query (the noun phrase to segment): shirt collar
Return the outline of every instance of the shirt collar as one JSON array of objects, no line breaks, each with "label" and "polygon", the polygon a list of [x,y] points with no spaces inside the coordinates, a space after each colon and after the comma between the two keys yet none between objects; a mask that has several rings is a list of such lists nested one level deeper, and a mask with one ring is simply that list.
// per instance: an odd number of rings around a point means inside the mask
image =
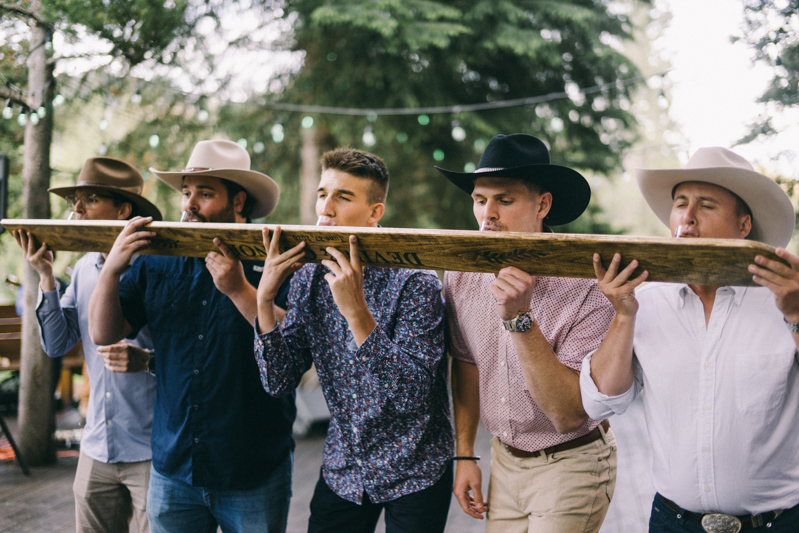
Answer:
[{"label": "shirt collar", "polygon": [[[674,294],[678,308],[682,309],[684,307],[686,298],[691,296],[698,297],[690,288],[688,284],[680,283],[678,284],[674,284]],[[731,290],[734,296],[734,304],[740,306],[748,287],[742,286],[725,286],[718,288]]]}]

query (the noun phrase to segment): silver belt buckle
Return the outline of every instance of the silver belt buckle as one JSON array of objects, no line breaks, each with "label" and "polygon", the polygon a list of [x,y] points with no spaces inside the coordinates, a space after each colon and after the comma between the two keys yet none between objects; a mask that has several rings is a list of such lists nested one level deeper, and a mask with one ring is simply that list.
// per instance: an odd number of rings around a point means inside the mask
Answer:
[{"label": "silver belt buckle", "polygon": [[709,533],[739,533],[742,528],[742,523],[736,516],[718,513],[710,513],[712,514],[707,514],[702,517],[701,524],[704,530]]}]

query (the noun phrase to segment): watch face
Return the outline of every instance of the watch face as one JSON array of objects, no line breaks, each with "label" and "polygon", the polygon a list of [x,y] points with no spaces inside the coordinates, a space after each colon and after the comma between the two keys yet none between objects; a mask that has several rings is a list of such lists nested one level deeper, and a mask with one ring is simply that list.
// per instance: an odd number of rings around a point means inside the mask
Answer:
[{"label": "watch face", "polygon": [[520,315],[515,318],[516,326],[515,330],[519,332],[524,332],[528,330],[532,327],[533,323],[533,319],[530,313],[526,313]]}]

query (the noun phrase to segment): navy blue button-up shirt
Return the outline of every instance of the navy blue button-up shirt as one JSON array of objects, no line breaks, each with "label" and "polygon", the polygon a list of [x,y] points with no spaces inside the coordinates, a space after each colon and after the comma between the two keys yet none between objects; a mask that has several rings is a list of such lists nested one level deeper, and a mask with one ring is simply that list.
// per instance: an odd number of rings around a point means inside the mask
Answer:
[{"label": "navy blue button-up shirt", "polygon": [[[220,490],[246,490],[259,486],[293,448],[292,425],[296,413],[293,394],[275,398],[266,393],[260,383],[258,368],[252,354],[254,338],[253,327],[240,313],[232,301],[217,290],[203,259],[171,257],[141,256],[120,283],[120,298],[125,317],[136,332],[148,323],[156,353],[156,374],[157,388],[152,431],[153,466],[160,474],[197,486]],[[261,277],[259,263],[247,261],[243,263],[246,279],[256,286]]]},{"label": "navy blue button-up shirt", "polygon": [[444,357],[444,308],[440,293],[441,285],[433,272],[383,268],[365,268],[364,291],[368,307],[378,324],[369,336],[358,348],[346,321],[339,311],[324,276],[329,270],[322,265],[308,264],[297,272],[292,279],[286,318],[280,327],[256,337],[255,352],[265,389],[276,396],[294,390],[304,372],[314,363],[331,413],[322,469],[325,481],[337,495],[360,504],[364,490],[375,503],[386,502],[431,486],[440,479],[452,458],[453,440],[447,391],[447,362]]}]

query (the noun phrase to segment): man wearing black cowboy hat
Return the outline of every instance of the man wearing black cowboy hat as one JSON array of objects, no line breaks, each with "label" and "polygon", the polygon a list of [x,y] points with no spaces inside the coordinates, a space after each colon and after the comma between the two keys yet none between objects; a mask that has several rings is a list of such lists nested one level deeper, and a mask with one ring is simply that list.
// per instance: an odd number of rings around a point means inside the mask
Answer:
[{"label": "man wearing black cowboy hat", "polygon": [[[615,440],[607,422],[589,419],[582,406],[578,379],[582,358],[598,347],[612,320],[613,309],[592,280],[531,276],[515,267],[507,267],[494,274],[446,272],[444,283],[452,374],[457,467],[453,492],[466,513],[478,519],[487,511],[487,532],[598,532],[615,487],[616,463]],[[541,232],[576,219],[588,205],[591,191],[585,179],[573,169],[552,165],[545,144],[529,134],[496,135],[486,148],[475,173],[459,173],[437,168],[444,176],[473,197],[475,218],[483,231]],[[484,503],[481,490],[481,471],[473,452],[479,418],[493,435],[488,501]]]},{"label": "man wearing black cowboy hat", "polygon": [[[40,295],[36,310],[42,344],[47,354],[52,357],[61,356],[82,340],[91,389],[79,460],[73,487],[74,493],[77,531],[107,532],[128,531],[130,525],[132,531],[147,532],[146,500],[152,455],[150,443],[156,385],[154,377],[146,371],[152,345],[149,330],[143,328],[135,339],[104,346],[93,344],[88,332],[88,307],[91,294],[105,261],[105,254],[95,252],[84,255],[76,264],[72,274],[72,281],[60,299],[53,274],[53,256],[46,243],[39,246],[30,233],[15,230],[14,235],[25,257],[40,275]],[[137,215],[161,219],[161,212],[141,194],[144,182],[140,172],[124,161],[108,157],[93,157],[85,162],[75,186],[55,188],[49,191],[65,198],[70,209],[70,220],[125,220]]]},{"label": "man wearing black cowboy hat", "polygon": [[[157,354],[155,371],[158,389],[153,420],[153,459],[147,507],[152,532],[193,531],[243,531],[285,532],[291,489],[293,439],[291,433],[295,415],[294,394],[273,398],[263,390],[253,352],[254,339],[253,324],[257,309],[255,288],[260,278],[260,265],[253,261],[241,261],[220,241],[214,240],[221,250],[204,258],[143,256],[134,263],[129,274],[120,281],[118,272],[136,250],[147,244],[156,233],[144,229],[150,218],[131,219],[114,244],[90,302],[90,326],[92,337],[103,342],[119,339],[149,324]],[[241,223],[270,214],[277,204],[280,189],[269,176],[250,169],[250,157],[244,148],[231,141],[213,140],[197,143],[184,170],[170,173],[152,170],[157,177],[182,194],[181,207],[186,221]]]}]

